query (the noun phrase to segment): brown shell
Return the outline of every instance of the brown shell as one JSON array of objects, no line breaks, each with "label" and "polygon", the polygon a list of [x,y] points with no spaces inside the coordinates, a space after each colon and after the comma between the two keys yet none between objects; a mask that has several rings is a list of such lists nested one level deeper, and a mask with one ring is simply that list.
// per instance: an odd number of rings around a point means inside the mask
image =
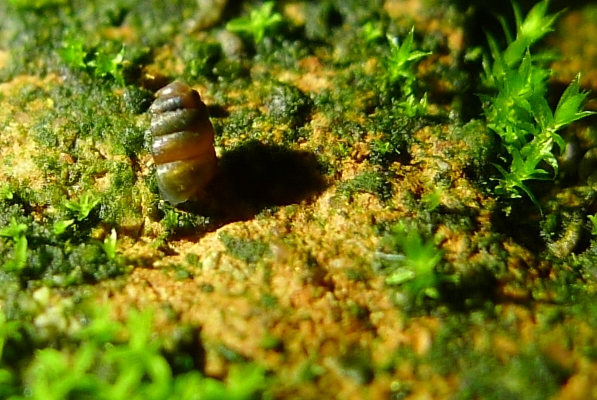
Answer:
[{"label": "brown shell", "polygon": [[152,116],[149,132],[152,137],[152,152],[157,168],[157,181],[161,196],[167,201],[175,205],[186,201],[200,193],[215,174],[217,169],[217,160],[214,147],[214,130],[209,118],[207,109],[198,92],[194,90],[185,83],[180,81],[176,81],[159,90],[156,95],[156,99],[149,109]]}]

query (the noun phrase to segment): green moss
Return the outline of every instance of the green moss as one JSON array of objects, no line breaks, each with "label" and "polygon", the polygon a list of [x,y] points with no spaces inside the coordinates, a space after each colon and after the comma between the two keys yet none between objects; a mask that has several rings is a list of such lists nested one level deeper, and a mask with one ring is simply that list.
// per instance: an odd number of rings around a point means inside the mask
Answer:
[{"label": "green moss", "polygon": [[[123,398],[132,392],[145,398],[169,398],[188,399],[195,398],[198,394],[207,398],[223,398],[250,399],[264,387],[264,370],[254,365],[248,364],[233,368],[225,382],[203,377],[199,370],[202,360],[196,356],[202,349],[196,326],[179,327],[164,338],[152,335],[152,313],[148,311],[142,313],[132,310],[125,324],[111,320],[107,312],[91,315],[91,322],[69,338],[70,344],[63,343],[59,348],[38,348],[34,353],[20,353],[20,363],[12,363],[10,352],[3,352],[0,345],[0,377],[3,381],[0,394],[17,394],[26,391],[32,399],[53,398],[57,399],[83,396],[87,398]],[[0,312],[0,342],[11,345],[12,349],[19,348],[28,340],[24,333],[30,324],[7,320],[4,314]],[[23,377],[22,381],[15,378],[18,373]]]},{"label": "green moss", "polygon": [[[562,267],[559,271],[559,284],[573,286],[564,292],[568,292],[567,298],[572,298],[580,288],[581,292],[592,293],[597,287],[597,241],[591,240],[587,249],[577,255],[573,253],[561,260]],[[569,265],[572,269],[571,271],[566,268]],[[565,290],[563,287],[561,291]]]},{"label": "green moss", "polygon": [[200,287],[201,291],[205,293],[212,293],[215,291],[215,287],[213,285],[204,283],[206,284],[201,284]]},{"label": "green moss", "polygon": [[[462,371],[461,383],[454,398],[463,399],[483,398],[491,399],[514,398],[544,399],[557,393],[559,387],[570,375],[571,371],[557,364],[547,355],[534,346],[523,349],[507,363],[502,362],[489,350],[477,350],[470,330],[476,325],[482,324],[486,333],[494,332],[497,328],[493,321],[461,318],[455,316],[449,318],[439,331],[430,352],[426,357],[435,370],[446,375],[453,374],[455,370]],[[460,340],[452,340],[456,336]]]},{"label": "green moss", "polygon": [[257,46],[258,53],[255,58],[255,62],[266,64],[273,68],[285,71],[297,73],[301,73],[300,61],[312,55],[312,50],[305,42],[298,40],[294,40],[294,33],[288,33],[284,35],[278,35],[271,41],[266,41]]},{"label": "green moss", "polygon": [[[36,164],[50,182],[45,192],[45,199],[38,199],[38,202],[46,202],[55,206],[66,201],[66,194],[75,187],[84,192],[92,192],[102,199],[101,218],[108,224],[112,225],[140,217],[140,208],[135,198],[139,196],[135,189],[137,177],[133,169],[133,161],[128,162],[114,159],[122,155],[135,159],[145,151],[144,136],[143,130],[136,125],[126,108],[131,107],[129,95],[124,95],[124,100],[116,96],[109,87],[92,85],[85,81],[72,80],[43,95],[52,101],[53,108],[39,115],[33,130],[33,139],[46,149],[35,156]],[[107,175],[110,180],[109,189],[99,195],[96,188],[97,180]],[[147,92],[136,90],[137,102],[147,98]],[[68,113],[69,119],[64,119],[64,113]],[[134,93],[130,90],[124,93]]]},{"label": "green moss", "polygon": [[[240,109],[232,112],[227,117],[225,121],[219,121],[216,119],[213,121],[215,130],[221,135],[221,138],[232,138],[253,137],[256,133],[253,128],[253,124],[254,120],[259,118],[260,114],[256,110],[250,109]],[[217,143],[219,138],[215,138]]]},{"label": "green moss", "polygon": [[494,164],[502,176],[495,190],[496,194],[510,199],[519,198],[524,194],[541,210],[540,203],[525,181],[532,180],[552,180],[558,173],[557,149],[562,153],[566,146],[565,141],[558,131],[573,122],[594,114],[588,111],[582,111],[585,98],[588,94],[580,91],[578,75],[566,89],[559,100],[557,107],[552,111],[546,97],[550,72],[544,65],[544,57],[531,54],[531,48],[537,41],[550,32],[559,13],[547,14],[549,2],[545,0],[538,3],[523,17],[518,6],[514,4],[516,19],[516,33],[515,37],[509,32],[506,22],[502,20],[505,33],[508,39],[508,47],[502,51],[493,37],[488,37],[492,61],[485,63],[484,85],[496,93],[481,97],[486,102],[485,113],[488,127],[500,137],[504,151],[507,155],[509,165]]},{"label": "green moss", "polygon": [[165,266],[161,270],[167,275],[168,275],[174,279],[179,281],[183,280],[192,279],[194,276],[193,272],[184,266],[176,263]]},{"label": "green moss", "polygon": [[[519,348],[517,355],[504,355],[478,345],[479,334],[506,336],[518,344],[520,321],[504,309],[522,305],[542,332],[566,329],[562,342],[573,354],[575,363],[595,360],[595,344],[577,328],[580,322],[597,328],[595,304],[597,249],[586,212],[592,213],[592,194],[579,190],[580,206],[546,206],[546,218],[537,229],[549,245],[566,236],[571,220],[581,228],[577,247],[559,258],[526,244],[497,214],[490,217],[483,191],[497,159],[498,144],[481,119],[466,121],[464,100],[459,98],[478,78],[472,64],[461,65],[460,49],[448,48],[444,28],[417,38],[407,57],[416,48],[435,51],[438,62],[426,63],[420,70],[396,63],[402,46],[386,39],[386,33],[409,42],[408,27],[387,17],[381,1],[349,1],[291,2],[269,12],[297,18],[250,34],[257,42],[231,55],[223,50],[218,28],[186,32],[198,14],[198,0],[101,2],[73,0],[63,4],[50,0],[12,0],[0,3],[0,15],[6,16],[0,38],[10,53],[0,79],[15,90],[1,129],[30,116],[21,133],[42,151],[32,157],[43,177],[0,186],[0,308],[10,321],[0,323],[0,397],[49,394],[59,397],[118,397],[124,385],[143,396],[186,398],[209,391],[217,398],[247,398],[261,390],[264,371],[253,367],[236,374],[234,365],[226,383],[203,377],[200,372],[205,362],[198,327],[181,325],[172,309],[164,310],[175,330],[157,333],[146,314],[134,316],[124,325],[86,311],[77,303],[84,293],[98,294],[93,284],[126,273],[114,227],[125,232],[142,232],[145,220],[160,221],[165,234],[156,241],[194,239],[229,222],[253,218],[258,225],[279,217],[297,228],[291,251],[305,251],[306,269],[296,277],[303,285],[316,285],[315,298],[338,281],[322,266],[328,255],[303,248],[317,238],[307,227],[328,224],[326,202],[308,203],[331,182],[348,202],[367,192],[382,200],[383,217],[368,213],[371,221],[385,220],[380,236],[384,247],[374,253],[372,271],[353,267],[340,272],[340,281],[358,289],[381,271],[395,287],[379,289],[399,304],[409,282],[413,293],[423,292],[429,301],[415,311],[427,317],[405,321],[405,329],[432,321],[431,351],[421,356],[405,345],[377,366],[365,347],[340,346],[337,354],[326,355],[340,374],[365,391],[391,379],[390,395],[399,398],[411,395],[419,381],[431,377],[431,394],[443,377],[451,389],[456,375],[458,398],[542,398],[554,395],[571,373],[555,364],[538,348]],[[205,88],[221,154],[210,218],[198,215],[194,205],[178,209],[159,200],[154,173],[143,176],[147,151],[142,125],[155,88],[181,73],[191,84]],[[251,266],[263,265],[263,283],[266,288],[279,273],[270,258],[269,239],[223,233],[218,236],[230,255]],[[65,314],[85,327],[76,333],[38,327],[32,323],[44,310],[34,289],[50,285],[54,295],[77,304],[63,309]],[[330,372],[314,352],[295,373],[306,391],[319,390]],[[370,328],[375,304],[359,304],[349,297],[337,301],[341,317]],[[200,255],[182,252],[182,264],[171,264],[166,270],[173,279],[200,277]],[[225,19],[248,16],[263,3],[252,1],[227,9]],[[264,336],[260,351],[283,352],[286,338]],[[215,349],[226,362],[245,362],[250,356],[222,346]],[[393,221],[406,215],[413,219],[416,233],[391,231]],[[276,310],[279,298],[268,292],[257,296],[259,307]],[[449,168],[434,172],[426,162],[410,163],[411,159],[440,158]],[[49,76],[45,83],[20,84],[20,75]],[[349,162],[355,178],[334,183]],[[6,154],[3,162],[8,175],[19,160]],[[214,292],[218,286],[203,280],[197,288],[204,293]],[[411,366],[415,376],[413,385],[400,379]],[[435,1],[450,17],[454,6]],[[411,164],[396,182],[396,167]],[[288,382],[288,392],[304,389],[295,382]],[[463,189],[472,196],[459,199]],[[558,311],[541,309],[546,303]],[[429,183],[425,177],[439,171]],[[397,310],[409,315],[409,306]]]},{"label": "green moss", "polygon": [[152,102],[154,98],[153,94],[147,90],[134,86],[129,85],[125,89],[123,96],[123,102],[125,107],[128,112],[135,114],[140,114],[144,113],[148,109]]},{"label": "green moss", "polygon": [[[23,283],[32,280],[39,280],[49,285],[67,286],[78,285],[87,282],[95,282],[120,275],[125,272],[123,260],[115,256],[115,250],[108,254],[101,243],[89,238],[90,230],[98,224],[97,213],[93,210],[100,200],[65,203],[72,205],[71,209],[65,208],[54,216],[45,216],[40,221],[29,214],[35,205],[27,202],[17,190],[11,199],[0,201],[1,216],[0,221],[0,228],[5,230],[12,225],[17,224],[26,228],[23,234],[27,241],[23,244],[16,241],[12,243],[5,241],[2,250],[4,256],[19,262],[20,268],[4,268]],[[71,218],[62,230],[56,229],[57,223]]]},{"label": "green moss", "polygon": [[181,57],[185,63],[185,75],[194,79],[202,79],[215,80],[218,76],[214,73],[216,65],[222,58],[222,49],[219,43],[208,41],[199,41],[189,38],[184,42]]},{"label": "green moss", "polygon": [[537,351],[530,350],[527,354],[516,356],[506,365],[499,363],[496,359],[486,358],[478,359],[472,355],[473,359],[469,361],[470,365],[467,375],[466,384],[461,388],[455,398],[460,399],[472,399],[476,398],[493,399],[514,398],[537,399],[544,399],[556,394],[560,385],[569,377],[569,373],[554,363],[546,356]]},{"label": "green moss", "polygon": [[444,253],[437,245],[435,236],[427,239],[419,231],[419,227],[415,224],[401,221],[391,227],[390,231],[384,236],[382,242],[385,249],[389,247],[389,251],[379,252],[377,254],[388,275],[385,280],[388,285],[395,285],[403,289],[408,297],[408,302],[421,306],[428,297],[436,300],[441,297],[441,287],[446,283],[457,283],[459,277],[443,272],[440,268]]},{"label": "green moss", "polygon": [[190,212],[183,211],[175,208],[169,204],[162,201],[158,204],[158,208],[163,215],[163,217],[160,222],[164,228],[165,234],[160,240],[163,240],[173,235],[180,234],[197,233],[203,229],[208,225],[209,221],[207,217]]},{"label": "green moss", "polygon": [[273,11],[276,2],[266,2],[259,8],[253,8],[250,13],[249,17],[240,17],[229,21],[226,26],[226,29],[232,32],[236,32],[244,35],[251,36],[256,43],[259,43],[263,41],[267,34],[273,33],[282,21],[282,16],[278,13]]},{"label": "green moss", "polygon": [[496,159],[496,152],[497,144],[494,135],[489,133],[484,121],[474,119],[463,125],[452,125],[445,140],[454,143],[446,149],[445,157],[457,161],[472,180],[481,180],[486,179],[492,171],[491,162]]},{"label": "green moss", "polygon": [[391,86],[399,86],[403,96],[408,96],[415,93],[416,76],[414,68],[416,64],[421,58],[429,56],[432,53],[414,50],[414,26],[401,42],[396,38],[388,36],[388,40],[390,45],[390,52],[389,56],[385,61],[385,76]]},{"label": "green moss", "polygon": [[378,196],[383,201],[389,200],[392,196],[392,188],[386,176],[380,172],[369,171],[361,174],[350,180],[342,182],[338,185],[338,193],[347,197],[350,201],[358,193],[369,193]]},{"label": "green moss", "polygon": [[269,245],[259,240],[253,240],[238,238],[231,236],[225,232],[223,232],[218,235],[220,240],[225,245],[227,250],[232,256],[249,264],[253,264],[257,263],[265,257],[269,255],[270,253]]},{"label": "green moss", "polygon": [[370,118],[366,127],[370,132],[375,132],[376,136],[370,144],[371,153],[369,157],[371,162],[384,168],[386,168],[396,161],[403,160],[408,160],[407,147],[411,140],[412,134],[416,127],[415,122],[411,119],[399,114],[395,108],[391,107],[378,107],[375,112]]},{"label": "green moss", "polygon": [[190,266],[196,268],[201,268],[202,265],[198,255],[197,254],[189,253],[186,257],[186,261],[189,265]]},{"label": "green moss", "polygon": [[311,100],[306,96],[297,88],[291,85],[278,82],[275,82],[270,85],[267,85],[265,91],[267,94],[265,104],[268,110],[268,117],[272,119],[273,124],[284,124],[288,126],[292,129],[307,122],[307,118],[311,109]]}]

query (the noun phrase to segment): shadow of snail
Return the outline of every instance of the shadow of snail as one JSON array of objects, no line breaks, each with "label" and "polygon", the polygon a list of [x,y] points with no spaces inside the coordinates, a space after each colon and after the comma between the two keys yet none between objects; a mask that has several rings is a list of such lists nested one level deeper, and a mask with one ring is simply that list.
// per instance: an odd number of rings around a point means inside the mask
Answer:
[{"label": "shadow of snail", "polygon": [[266,145],[254,140],[248,141],[224,153],[218,163],[214,148],[214,130],[209,118],[207,108],[196,91],[183,82],[175,81],[156,92],[156,99],[149,109],[152,116],[149,132],[153,139],[151,148],[155,163],[158,188],[163,199],[183,210],[213,217],[222,223],[249,219],[268,207],[288,205],[301,202],[321,192],[327,185],[321,173],[323,168],[313,153],[293,150],[280,145]]}]

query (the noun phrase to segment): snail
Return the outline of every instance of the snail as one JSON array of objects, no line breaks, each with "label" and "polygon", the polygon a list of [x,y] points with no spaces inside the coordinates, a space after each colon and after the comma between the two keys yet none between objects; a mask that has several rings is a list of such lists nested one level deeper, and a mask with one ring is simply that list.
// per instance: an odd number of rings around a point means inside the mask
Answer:
[{"label": "snail", "polygon": [[209,118],[207,109],[198,92],[182,81],[176,81],[159,90],[156,94],[156,99],[149,109],[152,116],[150,127],[148,133],[153,137],[151,149],[156,166],[157,182],[162,198],[174,205],[184,202],[200,194],[215,174],[217,169],[217,160],[214,147],[214,130]]}]

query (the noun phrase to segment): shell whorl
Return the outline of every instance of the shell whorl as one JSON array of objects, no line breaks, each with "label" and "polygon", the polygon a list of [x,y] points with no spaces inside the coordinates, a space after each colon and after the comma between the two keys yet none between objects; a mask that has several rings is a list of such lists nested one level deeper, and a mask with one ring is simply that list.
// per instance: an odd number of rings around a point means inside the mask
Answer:
[{"label": "shell whorl", "polygon": [[175,205],[186,201],[200,193],[217,172],[217,160],[214,147],[214,130],[209,118],[207,108],[201,99],[199,93],[183,82],[175,81],[156,92],[156,99],[149,109],[152,116],[149,132],[153,138],[151,148],[156,167],[157,181],[161,196],[167,201]]}]

